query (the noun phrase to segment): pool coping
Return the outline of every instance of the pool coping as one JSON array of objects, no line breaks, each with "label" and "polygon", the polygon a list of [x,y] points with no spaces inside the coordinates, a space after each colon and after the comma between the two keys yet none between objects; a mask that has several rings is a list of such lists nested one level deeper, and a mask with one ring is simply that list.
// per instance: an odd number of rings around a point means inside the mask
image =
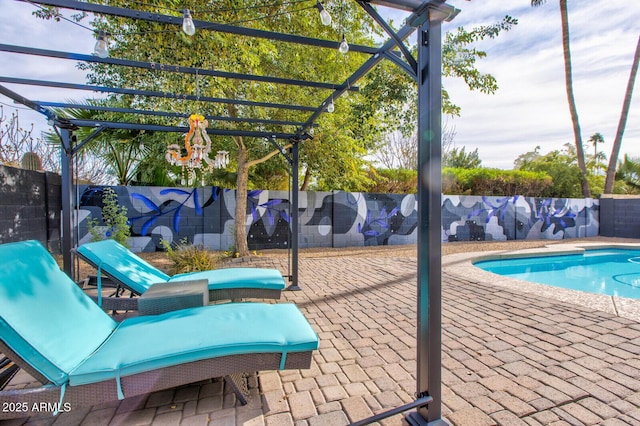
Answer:
[{"label": "pool coping", "polygon": [[502,259],[526,256],[536,257],[569,254],[577,254],[588,250],[614,248],[625,248],[640,249],[640,244],[630,243],[586,243],[560,243],[537,248],[460,253],[448,255],[442,258],[442,268],[443,272],[490,285],[538,295],[543,297],[583,306],[593,309],[607,312],[617,316],[634,320],[640,322],[640,300],[608,295],[602,295],[550,286],[502,276],[483,270],[473,265],[476,261]]}]

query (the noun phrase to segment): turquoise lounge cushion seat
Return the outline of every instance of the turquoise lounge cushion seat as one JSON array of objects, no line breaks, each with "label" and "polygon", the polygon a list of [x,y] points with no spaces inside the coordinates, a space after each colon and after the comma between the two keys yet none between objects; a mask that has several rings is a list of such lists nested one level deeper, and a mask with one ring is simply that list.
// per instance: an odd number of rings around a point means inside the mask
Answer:
[{"label": "turquoise lounge cushion seat", "polygon": [[284,290],[285,286],[284,279],[279,271],[275,269],[251,268],[226,268],[221,269],[173,275],[168,281],[175,282],[190,280],[207,279],[209,284],[209,289],[214,290],[226,288],[243,288],[247,287],[254,288],[280,290]]},{"label": "turquoise lounge cushion seat", "polygon": [[159,282],[192,280],[206,278],[209,282],[209,290],[215,290],[225,288],[249,288],[275,290],[285,290],[285,280],[277,269],[253,268],[231,268],[175,275],[171,277],[153,266],[114,240],[109,239],[100,241],[83,244],[76,249],[78,254],[115,280],[125,285],[138,294],[142,294],[152,285]]},{"label": "turquoise lounge cushion seat", "polygon": [[318,348],[318,337],[295,304],[230,303],[176,311],[154,316],[130,318],[122,322],[114,332],[94,354],[72,371],[69,377],[71,386],[102,381],[202,359],[249,353],[285,353],[310,351]]},{"label": "turquoise lounge cushion seat", "polygon": [[67,381],[68,372],[90,356],[109,337],[118,324],[102,311],[59,267],[55,260],[39,242],[33,241],[0,245],[0,335],[7,345],[16,352],[25,356],[36,370],[52,382],[58,385]]},{"label": "turquoise lounge cushion seat", "polygon": [[318,336],[295,304],[231,303],[186,309],[153,316],[128,318],[117,324],[87,296],[59,267],[55,260],[38,241],[0,244],[0,339],[19,356],[52,383],[62,386],[94,383],[114,379],[118,382],[120,377],[190,362],[238,354],[247,354],[309,352],[318,348]]}]

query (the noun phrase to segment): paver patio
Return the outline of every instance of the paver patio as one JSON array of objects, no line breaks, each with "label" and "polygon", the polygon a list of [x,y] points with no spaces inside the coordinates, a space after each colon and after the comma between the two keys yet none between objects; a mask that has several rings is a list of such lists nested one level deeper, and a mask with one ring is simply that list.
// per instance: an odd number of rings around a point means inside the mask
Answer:
[{"label": "paver patio", "polygon": [[[320,336],[321,346],[309,371],[263,372],[249,378],[254,397],[248,406],[238,406],[233,395],[223,389],[221,381],[207,382],[62,414],[54,419],[33,419],[27,424],[146,425],[343,425],[413,400],[415,385],[416,259],[412,257],[351,257],[339,256],[300,259],[300,282],[303,291],[285,293],[284,298],[299,305]],[[443,272],[443,415],[454,425],[592,425],[640,425],[640,322],[573,304],[480,282],[473,277],[458,275],[454,266]],[[277,266],[286,272],[286,259],[261,259],[261,264]],[[400,415],[381,422],[390,425],[404,424]],[[4,422],[8,424],[23,424],[25,419]]]}]

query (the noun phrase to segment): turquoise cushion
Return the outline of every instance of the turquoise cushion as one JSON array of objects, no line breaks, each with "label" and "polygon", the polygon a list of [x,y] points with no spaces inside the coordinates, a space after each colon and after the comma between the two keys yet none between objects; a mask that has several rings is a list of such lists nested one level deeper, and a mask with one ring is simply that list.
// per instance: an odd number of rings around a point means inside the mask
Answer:
[{"label": "turquoise cushion", "polygon": [[97,382],[156,369],[213,357],[249,353],[275,353],[308,351],[318,349],[318,337],[300,310],[293,304],[230,303],[176,311],[154,316],[129,318],[122,322],[112,335],[97,352],[74,370],[70,375],[70,385],[76,385]]},{"label": "turquoise cushion", "polygon": [[265,289],[284,290],[285,286],[285,282],[281,273],[275,269],[251,268],[226,268],[214,270],[173,275],[168,281],[180,281],[202,279],[208,280],[210,290],[229,288],[247,288]]},{"label": "turquoise cushion", "polygon": [[65,382],[69,372],[83,361],[103,343],[116,327],[117,323],[101,310],[59,267],[55,260],[38,241],[26,241],[0,245],[0,335],[6,344],[34,368],[53,383],[59,385]]},{"label": "turquoise cushion", "polygon": [[127,286],[138,294],[144,293],[149,287],[155,283],[168,281],[169,275],[156,268],[114,240],[108,239],[84,244],[77,248],[77,252],[96,267],[101,269],[104,273]]},{"label": "turquoise cushion", "polygon": [[277,269],[253,268],[231,268],[181,274],[171,277],[153,266],[114,240],[109,239],[96,242],[86,243],[77,248],[77,252],[84,258],[115,280],[124,284],[139,294],[144,293],[152,285],[159,282],[204,279],[208,280],[210,290],[226,288],[250,288],[283,290],[285,286],[285,280]]}]

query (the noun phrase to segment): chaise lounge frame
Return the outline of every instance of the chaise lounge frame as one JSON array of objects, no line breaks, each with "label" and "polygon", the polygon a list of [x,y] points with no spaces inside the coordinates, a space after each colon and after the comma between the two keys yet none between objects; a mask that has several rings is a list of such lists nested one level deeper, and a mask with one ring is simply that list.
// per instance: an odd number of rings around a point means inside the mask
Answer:
[{"label": "chaise lounge frame", "polygon": [[[95,285],[101,293],[103,285],[101,281],[106,281],[104,287],[116,287],[113,295],[100,297],[101,306],[106,310],[116,311],[119,310],[137,310],[137,301],[134,296],[141,295],[140,291],[133,288],[126,282],[118,278],[118,273],[109,274],[109,270],[114,268],[113,265],[105,264],[96,264],[95,260],[88,257],[78,248],[74,248],[72,252],[81,259],[98,270],[100,275],[97,277],[89,277],[82,280],[79,284],[84,288],[88,288]],[[281,289],[264,288],[256,287],[228,287],[209,289],[209,301],[213,302],[225,300],[240,300],[252,298],[261,299],[270,299],[279,300],[281,297],[281,292],[285,287],[283,277],[283,284]],[[123,290],[130,291],[130,297],[121,297]],[[91,296],[97,302],[98,296]],[[131,253],[132,256],[138,257],[135,253]],[[108,242],[118,244],[111,241]]]},{"label": "chaise lounge frame", "polygon": [[[244,405],[249,401],[249,393],[244,375],[248,372],[275,370],[281,369],[282,353],[256,353],[227,356],[186,363],[148,372],[122,377],[120,382],[123,393],[128,397],[146,394],[217,377],[224,377],[226,384],[230,386],[239,401]],[[4,354],[26,372],[41,383],[41,387],[0,391],[0,402],[10,404],[26,404],[29,408],[36,404],[46,403],[50,406],[60,403],[62,388],[49,383],[46,379],[0,340],[0,353]],[[63,403],[69,403],[72,409],[118,400],[117,384],[115,380],[76,386],[68,386],[64,393]],[[283,369],[307,369],[311,367],[312,351],[287,354]],[[5,412],[0,411],[0,419],[4,419],[28,416],[31,413]]]}]

